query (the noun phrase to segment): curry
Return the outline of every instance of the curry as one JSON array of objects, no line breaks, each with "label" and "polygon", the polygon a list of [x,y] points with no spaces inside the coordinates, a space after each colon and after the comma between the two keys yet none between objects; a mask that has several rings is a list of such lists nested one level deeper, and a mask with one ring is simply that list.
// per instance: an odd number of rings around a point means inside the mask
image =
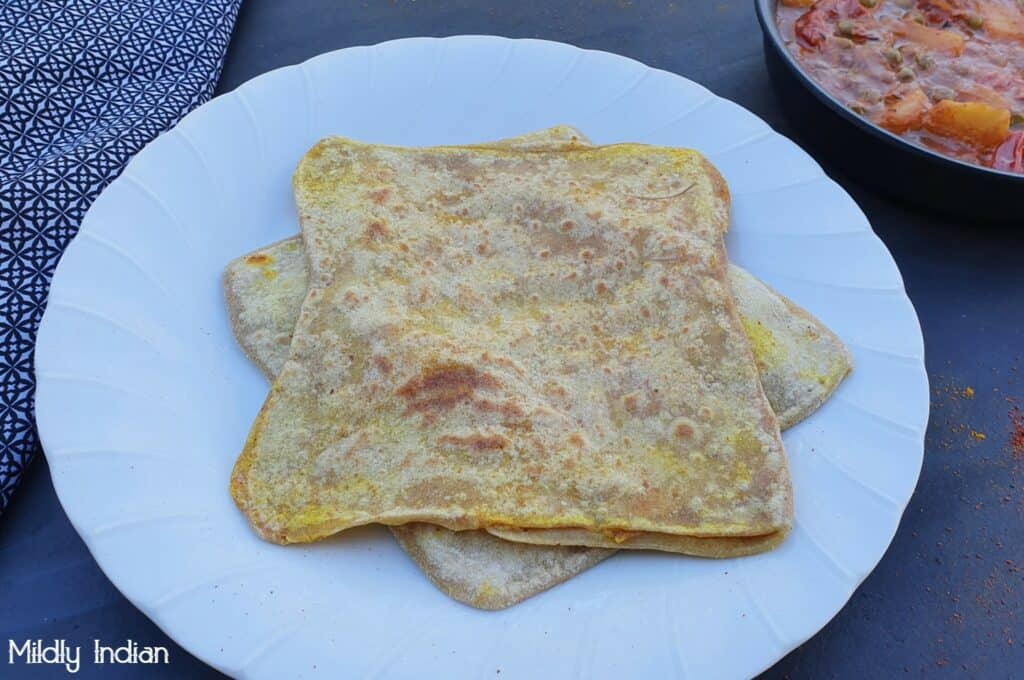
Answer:
[{"label": "curry", "polygon": [[1024,174],[1024,0],[780,0],[776,19],[784,42],[805,71],[840,102],[868,120],[913,143],[952,158],[995,169]]}]

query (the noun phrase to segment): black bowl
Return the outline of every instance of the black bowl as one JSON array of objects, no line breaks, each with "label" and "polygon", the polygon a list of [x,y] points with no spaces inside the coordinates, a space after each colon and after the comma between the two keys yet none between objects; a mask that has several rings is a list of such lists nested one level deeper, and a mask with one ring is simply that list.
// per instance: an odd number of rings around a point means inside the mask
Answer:
[{"label": "black bowl", "polygon": [[850,110],[816,83],[800,66],[785,47],[775,21],[777,0],[755,0],[756,11],[763,31],[766,64],[781,105],[801,141],[834,166],[854,179],[900,201],[907,201],[936,212],[961,216],[973,220],[1024,223],[1024,175],[985,168],[947,157],[909,142],[873,124]]}]

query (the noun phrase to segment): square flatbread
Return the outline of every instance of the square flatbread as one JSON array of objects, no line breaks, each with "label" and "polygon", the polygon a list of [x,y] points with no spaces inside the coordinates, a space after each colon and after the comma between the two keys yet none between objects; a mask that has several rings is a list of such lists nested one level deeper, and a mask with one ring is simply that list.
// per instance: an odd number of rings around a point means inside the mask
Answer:
[{"label": "square flatbread", "polygon": [[789,481],[777,425],[764,395],[728,289],[721,236],[727,223],[727,195],[718,173],[695,152],[630,145],[560,152],[517,152],[495,149],[397,149],[333,139],[320,142],[301,162],[294,181],[312,277],[290,353],[232,475],[232,495],[261,535],[278,542],[309,541],[358,524],[425,521],[456,529],[501,526],[528,528],[571,527],[606,533],[641,531],[688,537],[766,537],[787,530],[791,516]]}]

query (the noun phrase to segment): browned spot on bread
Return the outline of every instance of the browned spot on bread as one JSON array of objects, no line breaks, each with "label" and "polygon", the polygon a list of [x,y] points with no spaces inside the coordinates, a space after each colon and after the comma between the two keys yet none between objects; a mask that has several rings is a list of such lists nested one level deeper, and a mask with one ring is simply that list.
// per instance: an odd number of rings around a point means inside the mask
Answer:
[{"label": "browned spot on bread", "polygon": [[569,444],[578,448],[583,448],[585,441],[578,431],[574,433],[570,434],[567,440]]},{"label": "browned spot on bread", "polygon": [[391,236],[391,233],[383,221],[377,220],[373,220],[367,227],[364,235],[369,241],[378,242],[385,240]]},{"label": "browned spot on bread", "polygon": [[672,432],[675,437],[679,439],[691,439],[695,433],[695,429],[694,425],[691,421],[681,418],[680,418],[673,421]]},{"label": "browned spot on bread", "polygon": [[544,393],[549,396],[561,399],[565,399],[569,396],[568,392],[564,386],[560,384],[552,382],[550,382],[544,385]]},{"label": "browned spot on bread", "polygon": [[368,192],[366,195],[372,202],[378,205],[384,205],[389,197],[391,192],[390,188],[385,187]]},{"label": "browned spot on bread", "polygon": [[263,253],[257,253],[246,256],[245,261],[248,264],[256,266],[261,266],[269,264],[273,262],[273,258],[271,255]]},{"label": "browned spot on bread", "polygon": [[661,401],[657,388],[650,390],[636,390],[626,394],[620,398],[622,407],[625,411],[635,417],[642,418],[648,418],[653,416],[659,412],[661,408]]},{"label": "browned spot on bread", "polygon": [[575,221],[571,220],[564,220],[561,224],[561,232],[567,233],[573,230],[576,226]]},{"label": "browned spot on bread", "polygon": [[503,416],[507,419],[519,419],[525,416],[525,413],[519,404],[510,399],[499,402],[495,402],[487,399],[477,399],[473,401],[473,406],[476,410],[487,413],[493,412]]},{"label": "browned spot on bread", "polygon": [[408,381],[397,390],[397,394],[407,401],[407,413],[422,413],[429,419],[435,415],[449,411],[459,403],[469,399],[478,390],[498,390],[502,384],[492,375],[484,373],[469,365],[453,363],[434,366]]},{"label": "browned spot on bread", "polygon": [[469,449],[473,451],[480,452],[499,450],[505,449],[510,443],[508,439],[498,434],[473,434],[468,436],[445,435],[439,438],[439,442],[443,445],[448,445],[456,447]]},{"label": "browned spot on bread", "polygon": [[375,355],[373,359],[375,365],[382,374],[386,375],[390,375],[393,369],[393,366],[386,356]]}]

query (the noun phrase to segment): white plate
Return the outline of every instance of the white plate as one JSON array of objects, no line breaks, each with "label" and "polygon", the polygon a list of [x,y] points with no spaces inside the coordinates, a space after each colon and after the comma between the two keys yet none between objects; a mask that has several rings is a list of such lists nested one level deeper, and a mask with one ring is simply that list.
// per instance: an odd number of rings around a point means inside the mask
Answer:
[{"label": "white plate", "polygon": [[[739,677],[757,674],[817,631],[838,611],[885,552],[918,478],[929,402],[920,329],[895,264],[857,206],[805,153],[752,114],[685,79],[615,55],[545,41],[460,37],[404,40],[339,51],[265,74],[200,108],[144,149],[94,204],[56,272],[36,348],[38,423],[58,495],[73,524],[113,583],[164,630],[197,657],[232,675],[271,678],[299,675],[419,677],[567,677]],[[228,475],[267,386],[233,341],[219,285],[224,263],[249,250],[297,232],[289,178],[300,155],[320,137],[338,133],[366,141],[414,145],[492,140],[561,123],[574,124],[599,143],[636,141],[698,148],[721,169],[733,192],[733,223],[728,245],[732,258],[827,322],[851,346],[857,370],[818,414],[785,435],[795,489],[796,529],[777,551],[741,560],[713,561],[658,554],[621,554],[561,586],[503,612],[480,612],[457,603],[434,588],[381,528],[363,528],[312,546],[282,547],[259,541],[227,495]]]}]

